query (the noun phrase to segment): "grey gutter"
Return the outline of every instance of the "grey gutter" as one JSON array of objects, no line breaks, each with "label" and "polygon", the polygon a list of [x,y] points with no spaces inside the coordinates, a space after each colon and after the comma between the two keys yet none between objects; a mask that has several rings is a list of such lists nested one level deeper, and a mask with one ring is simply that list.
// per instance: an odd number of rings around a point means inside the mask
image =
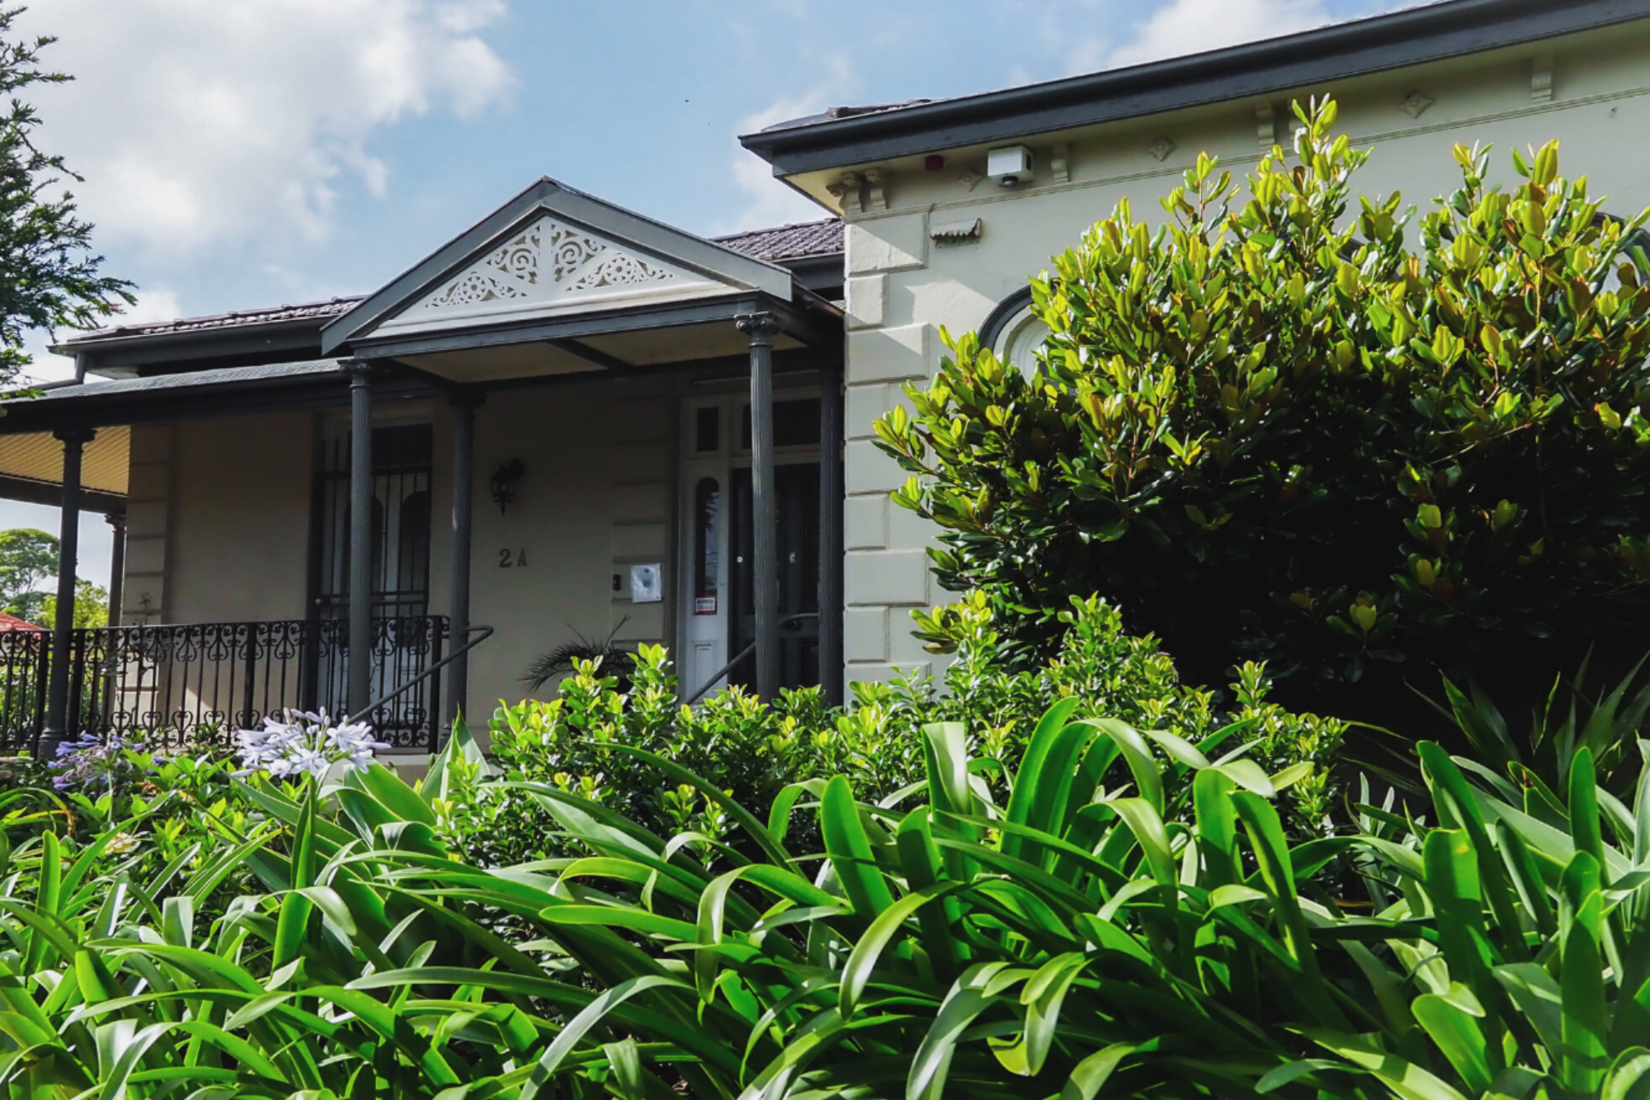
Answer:
[{"label": "grey gutter", "polygon": [[740,137],[743,146],[772,164],[777,177],[1017,138],[1296,89],[1568,35],[1650,17],[1650,0],[1452,0],[1441,3],[1172,60],[806,125],[783,126]]},{"label": "grey gutter", "polygon": [[[347,400],[348,380],[334,359],[270,365],[231,368],[90,383],[48,392],[36,398],[16,398],[0,401],[0,436],[78,427],[97,427],[337,405]],[[422,380],[390,376],[375,387],[378,396],[386,400],[439,393]]]}]

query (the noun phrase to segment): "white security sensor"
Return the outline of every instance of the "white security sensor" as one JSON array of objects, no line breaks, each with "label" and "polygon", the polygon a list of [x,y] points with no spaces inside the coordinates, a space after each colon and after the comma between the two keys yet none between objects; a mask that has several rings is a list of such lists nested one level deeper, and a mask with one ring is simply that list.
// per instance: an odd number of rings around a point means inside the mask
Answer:
[{"label": "white security sensor", "polygon": [[1026,146],[1013,146],[989,150],[987,154],[987,176],[1003,188],[1013,188],[1030,181],[1033,176],[1032,153]]}]

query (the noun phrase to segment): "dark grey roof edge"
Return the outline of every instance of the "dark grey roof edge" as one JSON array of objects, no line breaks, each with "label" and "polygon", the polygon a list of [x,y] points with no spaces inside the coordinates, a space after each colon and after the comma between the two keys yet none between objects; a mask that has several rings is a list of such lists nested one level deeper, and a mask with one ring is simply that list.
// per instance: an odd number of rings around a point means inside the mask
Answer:
[{"label": "dark grey roof edge", "polygon": [[767,130],[739,137],[743,146],[769,162],[780,176],[997,141],[1261,95],[1543,40],[1650,17],[1650,0],[1449,0],[1440,3],[1333,25],[1301,33],[1153,63],[868,114]]},{"label": "dark grey roof edge", "polygon": [[123,395],[240,384],[339,373],[341,368],[335,358],[263,365],[225,368],[134,378],[97,381],[51,389],[36,397],[19,397],[0,399],[0,407],[36,407],[79,403],[87,400]]}]

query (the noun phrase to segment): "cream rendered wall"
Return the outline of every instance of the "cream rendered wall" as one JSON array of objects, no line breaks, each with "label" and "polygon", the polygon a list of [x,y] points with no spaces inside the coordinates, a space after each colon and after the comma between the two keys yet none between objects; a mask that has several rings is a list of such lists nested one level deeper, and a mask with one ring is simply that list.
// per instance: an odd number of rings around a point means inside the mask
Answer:
[{"label": "cream rendered wall", "polygon": [[[618,629],[617,640],[631,645],[671,638],[675,592],[673,540],[678,408],[685,379],[662,376],[495,390],[476,414],[471,620],[497,629],[471,661],[471,710],[482,727],[500,700],[517,701],[528,693],[520,677],[532,659],[579,634],[599,639]],[[341,408],[141,426],[133,431],[125,622],[182,623],[304,618],[307,611],[312,481],[317,439],[348,421]],[[383,403],[374,410],[377,424],[429,421],[433,430],[431,614],[450,612],[452,415],[445,403]],[[631,605],[628,577],[630,563],[665,563],[665,603]],[[502,515],[489,492],[490,474],[509,458],[520,458],[526,469],[515,500]],[[511,569],[500,568],[502,550],[510,551]]]},{"label": "cream rendered wall", "polygon": [[[166,544],[164,621],[181,623],[294,619],[304,617],[307,588],[308,538],[314,418],[308,413],[281,413],[183,422],[173,426]],[[138,563],[129,557],[128,587],[135,587]]]},{"label": "cream rendered wall", "polygon": [[[955,598],[932,583],[924,554],[936,529],[887,499],[907,476],[873,444],[872,421],[904,399],[900,384],[930,378],[944,353],[939,326],[956,333],[977,329],[994,306],[1128,196],[1136,218],[1156,223],[1164,216],[1158,200],[1173,188],[1200,151],[1214,153],[1240,178],[1264,153],[1256,107],[1274,106],[1277,141],[1291,147],[1288,94],[1109,125],[1092,131],[1025,139],[1035,156],[1035,180],[1017,191],[966,180],[965,173],[983,169],[983,149],[948,156],[945,170],[926,173],[920,165],[882,167],[887,209],[849,215],[847,232],[846,467],[845,655],[849,679],[882,678],[892,666],[927,668],[932,660],[910,635],[909,609]],[[1650,200],[1650,31],[1644,24],[1552,42],[1548,47],[1506,51],[1298,92],[1298,97],[1333,92],[1341,105],[1338,128],[1375,154],[1356,178],[1357,189],[1372,195],[1400,190],[1416,205],[1456,188],[1460,180],[1450,152],[1454,143],[1494,143],[1492,180],[1514,181],[1508,150],[1560,138],[1562,172],[1588,175],[1593,196],[1610,195],[1607,210],[1631,217]],[[932,225],[979,217],[983,225],[978,241],[938,245],[928,237]],[[1050,163],[1056,145],[1066,145],[1067,181],[1055,182]],[[1546,65],[1550,54],[1551,98],[1543,101],[1531,78]],[[1173,146],[1161,161],[1150,150],[1165,138]],[[1417,118],[1403,107],[1423,106]]]},{"label": "cream rendered wall", "polygon": [[[658,643],[671,636],[666,618],[674,591],[670,531],[674,495],[676,399],[664,382],[638,378],[494,391],[477,413],[471,621],[495,626],[497,633],[476,650],[470,668],[469,708],[479,728],[502,699],[514,703],[528,694],[520,678],[533,659],[580,634],[599,641],[618,627],[617,641]],[[629,564],[666,563],[666,602],[633,606],[629,600]],[[503,514],[490,498],[489,479],[499,464],[518,457],[526,468],[515,499]],[[451,506],[438,514],[436,544],[445,544]],[[501,551],[510,551],[512,566],[501,568]],[[620,591],[613,589],[613,576],[621,576]],[[525,552],[527,566],[516,564]]]}]

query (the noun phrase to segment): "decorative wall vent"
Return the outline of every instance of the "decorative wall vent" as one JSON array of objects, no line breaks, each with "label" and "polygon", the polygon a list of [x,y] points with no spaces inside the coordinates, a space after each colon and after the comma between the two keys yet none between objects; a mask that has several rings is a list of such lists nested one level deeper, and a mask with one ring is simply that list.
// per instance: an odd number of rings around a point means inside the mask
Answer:
[{"label": "decorative wall vent", "polygon": [[983,229],[983,221],[977,217],[971,219],[934,223],[930,227],[930,238],[938,245],[953,245],[976,242],[980,239]]},{"label": "decorative wall vent", "polygon": [[1153,158],[1160,162],[1164,161],[1177,147],[1175,143],[1166,137],[1161,137],[1151,145],[1146,150]]},{"label": "decorative wall vent", "polygon": [[1414,119],[1418,119],[1436,100],[1417,90],[1410,92],[1399,105],[1399,109]]}]

